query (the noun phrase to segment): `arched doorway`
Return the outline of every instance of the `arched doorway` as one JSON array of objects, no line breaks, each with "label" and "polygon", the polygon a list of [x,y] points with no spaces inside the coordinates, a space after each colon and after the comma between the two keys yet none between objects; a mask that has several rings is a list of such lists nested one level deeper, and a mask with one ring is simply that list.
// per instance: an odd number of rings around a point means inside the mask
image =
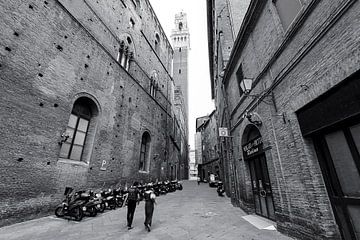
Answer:
[{"label": "arched doorway", "polygon": [[263,149],[263,143],[261,135],[257,127],[253,125],[249,125],[245,130],[243,136],[242,143],[242,147],[244,159],[248,165],[250,173],[251,178],[251,182],[254,200],[256,214],[257,214],[270,219],[275,220],[275,214],[272,191],[268,170],[267,166],[265,153]]}]

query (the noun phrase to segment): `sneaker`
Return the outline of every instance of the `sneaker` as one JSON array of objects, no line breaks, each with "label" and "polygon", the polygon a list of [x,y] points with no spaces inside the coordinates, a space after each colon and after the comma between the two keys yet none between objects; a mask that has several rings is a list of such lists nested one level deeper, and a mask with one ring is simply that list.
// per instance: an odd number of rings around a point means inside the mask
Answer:
[{"label": "sneaker", "polygon": [[128,226],[128,230],[130,230],[134,228],[132,226]]},{"label": "sneaker", "polygon": [[151,229],[150,225],[146,225],[146,227],[149,233],[151,230]]}]

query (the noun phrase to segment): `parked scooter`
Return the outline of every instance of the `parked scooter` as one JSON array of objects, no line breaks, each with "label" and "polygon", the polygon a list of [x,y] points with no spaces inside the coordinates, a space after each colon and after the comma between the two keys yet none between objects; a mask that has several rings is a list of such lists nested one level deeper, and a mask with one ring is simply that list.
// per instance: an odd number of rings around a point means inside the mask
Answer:
[{"label": "parked scooter", "polygon": [[93,198],[94,204],[95,202],[95,207],[97,211],[98,212],[103,213],[106,208],[105,202],[102,196],[101,197],[101,193],[97,193],[92,196]]},{"label": "parked scooter", "polygon": [[66,196],[62,203],[55,209],[55,215],[58,217],[69,217],[77,221],[81,221],[83,217],[82,203],[84,203],[82,201],[78,201],[79,196],[78,193],[73,193],[73,188],[67,187],[66,188],[64,194]]},{"label": "parked scooter", "polygon": [[182,182],[177,180],[174,180],[170,182],[174,185],[174,186],[176,190],[182,190],[183,189]]},{"label": "parked scooter", "polygon": [[96,210],[97,201],[94,200],[93,193],[90,189],[89,191],[80,191],[78,192],[79,196],[78,200],[76,200],[81,202],[81,206],[84,213],[92,217],[95,217],[97,214],[97,208]]},{"label": "parked scooter", "polygon": [[117,188],[119,189],[114,189],[113,191],[113,195],[115,198],[116,206],[119,207],[123,207],[124,205],[125,199],[125,195],[123,194],[123,190],[120,189],[122,188]]},{"label": "parked scooter", "polygon": [[109,189],[105,191],[101,191],[101,196],[103,197],[105,204],[106,208],[115,209],[116,207],[116,200],[113,194],[113,191],[110,189]]},{"label": "parked scooter", "polygon": [[220,197],[224,196],[224,193],[225,191],[223,187],[223,184],[220,180],[218,183],[217,190],[218,196],[222,196]]}]

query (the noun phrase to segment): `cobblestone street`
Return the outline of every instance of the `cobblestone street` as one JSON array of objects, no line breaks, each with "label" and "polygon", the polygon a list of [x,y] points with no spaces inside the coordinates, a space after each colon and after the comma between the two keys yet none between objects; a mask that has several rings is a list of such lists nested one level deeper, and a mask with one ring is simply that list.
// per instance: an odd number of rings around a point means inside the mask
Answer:
[{"label": "cobblestone street", "polygon": [[[218,197],[215,188],[209,188],[207,184],[203,183],[199,186],[194,182],[183,182],[184,187],[184,191],[179,191],[157,198],[157,204],[154,214],[152,231],[149,234],[145,229],[143,224],[144,218],[144,204],[143,202],[137,207],[134,220],[134,228],[128,232],[126,225],[126,208],[122,208],[100,214],[94,218],[87,217],[80,222],[69,221],[51,216],[9,226],[0,228],[0,239],[13,240],[26,240],[30,239],[37,240],[46,240],[50,239],[65,240],[75,239],[80,240],[85,240],[100,239],[104,240],[123,239],[157,239],[162,240],[179,239],[183,240],[188,239],[196,239],[200,240],[209,239],[217,239],[272,240],[284,240],[289,238],[273,230],[259,229],[264,228],[271,229],[271,222],[255,216],[248,216],[238,208],[234,208],[231,204],[228,198],[224,198]],[[255,225],[251,224],[243,218],[252,219]]]}]

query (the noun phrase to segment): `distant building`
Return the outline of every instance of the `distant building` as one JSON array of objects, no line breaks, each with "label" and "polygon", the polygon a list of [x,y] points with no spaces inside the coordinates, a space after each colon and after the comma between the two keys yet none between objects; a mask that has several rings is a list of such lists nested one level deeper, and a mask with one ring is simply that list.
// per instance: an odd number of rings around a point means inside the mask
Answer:
[{"label": "distant building", "polygon": [[195,150],[190,150],[189,159],[189,180],[197,180],[198,172],[197,165],[195,159]]},{"label": "distant building", "polygon": [[[234,205],[239,206],[247,212],[256,214],[275,221],[279,231],[296,238],[310,240],[331,239],[360,240],[360,234],[360,103],[360,39],[359,22],[360,2],[351,0],[331,1],[324,0],[314,1],[290,1],[280,0],[274,1],[252,0],[249,5],[235,4],[230,0],[208,0],[209,54],[212,90],[212,96],[216,104],[218,125],[229,129],[230,138],[223,138],[220,142],[220,156],[223,160],[226,190]],[[237,16],[244,16],[243,20],[234,18],[237,11]],[[245,81],[250,88],[244,88]]]},{"label": "distant building", "polygon": [[196,144],[198,157],[197,161],[198,167],[198,174],[202,182],[205,178],[209,182],[209,174],[215,174],[221,179],[223,176],[221,169],[220,160],[218,152],[219,151],[218,144],[218,134],[216,120],[215,115],[216,111],[214,110],[209,116],[205,116],[197,119],[197,123],[203,123],[198,126],[196,130],[199,137],[195,139],[197,140]]}]

